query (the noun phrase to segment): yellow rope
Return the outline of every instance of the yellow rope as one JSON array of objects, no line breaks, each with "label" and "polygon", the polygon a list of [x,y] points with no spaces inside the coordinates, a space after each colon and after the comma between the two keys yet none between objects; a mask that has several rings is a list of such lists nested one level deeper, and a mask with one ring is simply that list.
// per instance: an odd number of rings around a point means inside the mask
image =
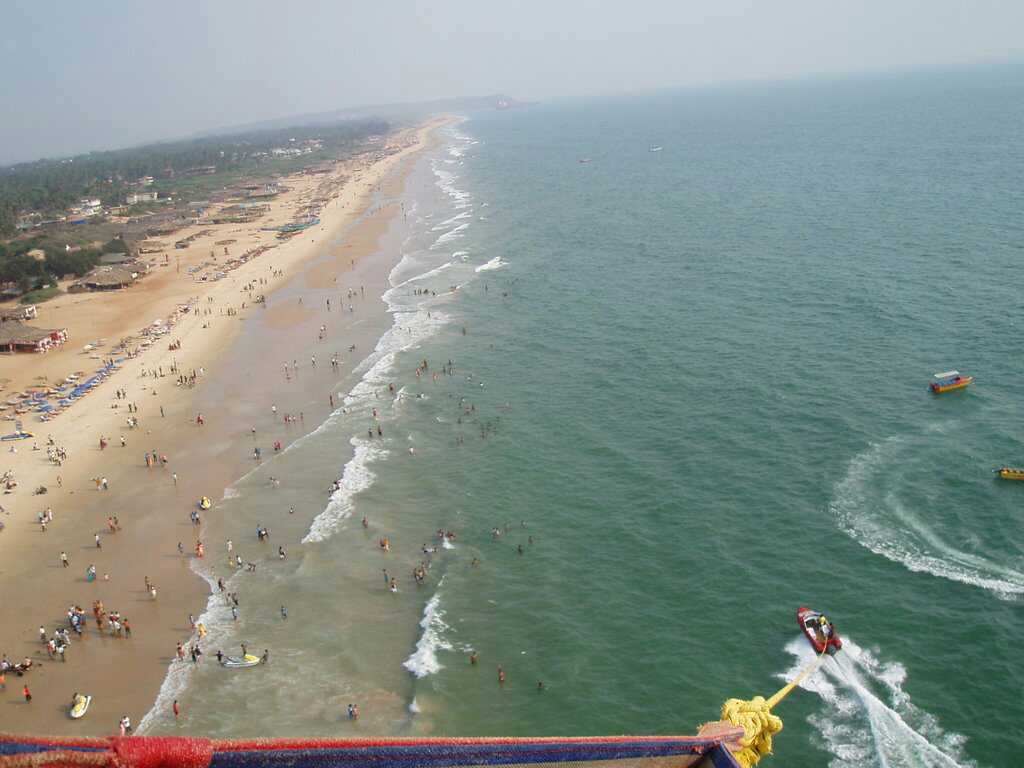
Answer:
[{"label": "yellow rope", "polygon": [[826,654],[827,648],[814,661],[810,663],[789,683],[768,699],[761,696],[754,696],[751,700],[729,699],[723,704],[720,718],[744,729],[744,736],[740,741],[742,748],[732,754],[743,768],[752,768],[765,756],[772,753],[772,737],[783,729],[783,721],[771,712],[772,708],[779,703],[808,676],[816,670]]}]

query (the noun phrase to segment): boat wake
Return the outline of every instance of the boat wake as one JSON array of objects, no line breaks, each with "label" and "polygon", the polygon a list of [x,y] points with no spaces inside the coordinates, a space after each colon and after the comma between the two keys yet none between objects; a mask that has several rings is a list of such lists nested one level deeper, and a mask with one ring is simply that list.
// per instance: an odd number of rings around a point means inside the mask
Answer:
[{"label": "boat wake", "polygon": [[[825,706],[807,719],[822,738],[826,749],[836,757],[830,763],[831,768],[952,768],[976,765],[964,754],[965,736],[943,730],[934,716],[917,707],[903,687],[907,671],[898,662],[883,662],[872,652],[861,647],[845,636],[843,651],[826,660],[816,674],[803,681],[800,687],[819,696]],[[786,645],[786,651],[794,657],[793,667],[777,677],[789,681],[816,656],[803,637],[797,637]]]},{"label": "boat wake", "polygon": [[996,563],[984,556],[963,551],[951,545],[902,499],[897,482],[903,475],[893,475],[889,468],[906,466],[903,454],[912,447],[904,438],[893,437],[871,446],[852,460],[844,478],[837,483],[829,507],[841,529],[864,547],[915,572],[922,572],[982,588],[1005,600],[1019,600],[1024,594],[1024,573]]}]

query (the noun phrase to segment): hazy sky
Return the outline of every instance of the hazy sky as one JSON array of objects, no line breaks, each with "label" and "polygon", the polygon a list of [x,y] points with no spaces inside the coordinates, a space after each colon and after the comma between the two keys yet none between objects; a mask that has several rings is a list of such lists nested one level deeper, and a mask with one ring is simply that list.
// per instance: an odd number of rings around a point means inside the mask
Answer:
[{"label": "hazy sky", "polygon": [[503,92],[519,98],[545,99],[594,93],[818,74],[922,67],[1024,57],[1024,0],[702,0],[608,0],[601,2],[442,0],[418,3],[389,0],[310,2],[304,0],[110,1],[4,0],[1,4],[0,163],[171,138],[226,125],[365,104]]}]

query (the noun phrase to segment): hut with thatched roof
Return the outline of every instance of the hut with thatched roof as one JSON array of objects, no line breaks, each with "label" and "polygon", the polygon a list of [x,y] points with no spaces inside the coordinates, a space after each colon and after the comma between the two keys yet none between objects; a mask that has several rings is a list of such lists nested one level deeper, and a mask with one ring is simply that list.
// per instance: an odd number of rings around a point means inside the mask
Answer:
[{"label": "hut with thatched roof", "polygon": [[44,352],[62,344],[68,339],[67,329],[44,329],[31,326],[16,320],[0,321],[0,352],[12,353],[19,352]]}]

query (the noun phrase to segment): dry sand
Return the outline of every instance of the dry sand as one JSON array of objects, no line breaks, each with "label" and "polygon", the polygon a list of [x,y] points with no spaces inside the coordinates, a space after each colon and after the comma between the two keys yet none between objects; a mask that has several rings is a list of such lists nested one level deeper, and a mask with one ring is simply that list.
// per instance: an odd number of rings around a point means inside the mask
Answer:
[{"label": "dry sand", "polygon": [[[75,370],[94,371],[100,363],[80,351],[83,341],[104,338],[114,341],[168,315],[192,297],[212,314],[180,314],[176,327],[63,414],[46,424],[24,423],[38,438],[17,443],[17,453],[0,453],[0,470],[13,469],[20,486],[3,497],[5,531],[0,532],[0,593],[3,597],[0,648],[13,662],[29,656],[38,666],[22,678],[8,674],[5,691],[0,691],[0,722],[5,731],[72,735],[113,733],[124,712],[137,722],[153,702],[177,642],[189,637],[188,614],[200,615],[210,590],[188,567],[197,530],[188,525],[187,512],[201,494],[215,495],[253,466],[248,450],[249,422],[239,423],[246,404],[274,397],[271,384],[261,377],[241,378],[222,368],[243,323],[256,312],[267,328],[301,328],[312,323],[313,311],[297,304],[257,308],[242,287],[252,280],[267,279],[254,293],[267,293],[295,278],[310,287],[330,287],[338,276],[372,255],[397,208],[389,205],[368,213],[376,188],[395,194],[416,154],[433,141],[430,133],[446,121],[439,119],[392,137],[401,150],[368,163],[364,157],[343,164],[334,174],[349,178],[321,212],[321,224],[246,263],[217,282],[197,283],[187,273],[187,267],[208,260],[214,241],[233,238],[232,254],[269,241],[256,225],[231,224],[193,228],[214,230],[182,253],[180,272],[171,260],[137,286],[119,293],[68,295],[43,305],[36,326],[69,326],[75,342],[63,350],[42,355],[21,355],[0,361],[0,375],[20,389],[42,376],[54,381]],[[38,627],[67,626],[65,612],[70,604],[81,605],[91,622],[83,639],[73,638],[65,663],[49,660],[38,638]],[[272,216],[277,224],[289,220],[323,178],[297,177],[285,182],[292,190],[276,201]],[[131,620],[132,639],[119,639],[97,633],[90,606],[96,598]],[[87,718],[74,722],[66,715],[72,692],[85,690],[95,698]],[[69,460],[60,468],[48,463],[44,448],[48,436],[68,450]],[[169,368],[176,362],[181,372],[204,371],[195,390],[177,386]],[[317,424],[312,417],[274,438],[289,442]],[[169,457],[168,468],[146,468],[142,454],[154,450]],[[126,426],[127,402],[138,403],[140,426],[132,431]],[[51,506],[56,516],[44,534],[36,522],[36,513]],[[343,246],[319,261],[324,244],[343,236]],[[84,579],[87,565],[95,564],[101,578],[89,585]],[[123,530],[109,535],[105,520],[117,514]],[[147,596],[143,583],[147,575],[158,587],[156,601]],[[383,315],[384,305],[376,300],[358,311]],[[21,684],[28,684],[35,699],[28,705],[21,699]],[[111,490],[98,491],[91,477],[107,477]],[[140,373],[162,367],[166,377],[153,379]],[[196,408],[206,408],[204,428],[195,424]],[[255,346],[244,353],[257,359],[267,351]],[[72,566],[61,568],[59,553],[67,552]],[[171,338],[183,341],[180,350],[167,350]],[[372,348],[374,338],[359,339],[361,349]],[[234,408],[220,406],[229,389]],[[182,541],[189,558],[177,554],[176,542]],[[127,390],[128,400],[116,400],[116,389]],[[99,449],[100,435],[110,439],[106,450]],[[38,486],[48,487],[45,496],[31,493]],[[103,547],[97,550],[93,536],[99,531]],[[237,315],[219,314],[231,306]],[[344,374],[357,360],[346,360]]]}]

